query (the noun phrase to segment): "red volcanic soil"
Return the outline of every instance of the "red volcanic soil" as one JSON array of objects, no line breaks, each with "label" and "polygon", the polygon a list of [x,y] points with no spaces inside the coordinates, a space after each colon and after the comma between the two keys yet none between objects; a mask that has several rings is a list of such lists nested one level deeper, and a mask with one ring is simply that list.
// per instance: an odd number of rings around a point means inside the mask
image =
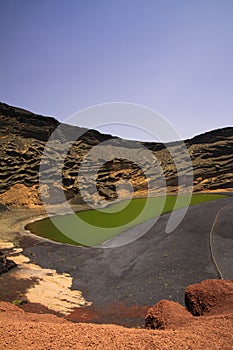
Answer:
[{"label": "red volcanic soil", "polygon": [[229,312],[233,312],[233,281],[208,280],[197,284],[192,285],[186,288],[185,295],[185,303],[188,310],[195,316],[223,314]]},{"label": "red volcanic soil", "polygon": [[[99,307],[91,306],[75,308],[66,318],[68,320],[74,322],[81,322],[90,323],[101,324],[105,323],[110,324],[110,323],[124,326],[129,327],[144,328],[144,318],[149,306],[133,305],[128,305],[122,302],[115,302],[117,303],[108,304],[101,308]],[[138,319],[141,319],[141,323],[139,325]]]},{"label": "red volcanic soil", "polygon": [[[169,301],[161,301],[153,307],[148,310],[145,321],[146,329],[136,329],[113,325],[102,325],[79,323],[73,323],[65,319],[49,314],[42,314],[28,313],[21,309],[8,303],[0,302],[0,349],[20,350],[25,349],[49,350],[66,349],[111,349],[115,350],[140,349],[153,349],[160,350],[187,349],[233,350],[233,281],[208,280],[196,285],[190,286],[186,289],[185,297],[187,309],[177,303]],[[193,316],[190,311],[203,309],[202,316]]]}]

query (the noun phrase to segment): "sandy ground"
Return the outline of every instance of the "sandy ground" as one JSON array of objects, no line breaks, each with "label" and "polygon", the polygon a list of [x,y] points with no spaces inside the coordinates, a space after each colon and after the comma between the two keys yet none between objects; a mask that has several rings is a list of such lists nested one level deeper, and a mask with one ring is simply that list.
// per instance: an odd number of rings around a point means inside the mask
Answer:
[{"label": "sandy ground", "polygon": [[[31,303],[40,303],[48,309],[65,315],[70,313],[74,307],[85,306],[91,305],[91,303],[86,301],[83,297],[81,292],[77,290],[71,290],[73,277],[66,273],[59,273],[54,269],[43,268],[36,264],[30,262],[30,259],[22,254],[23,249],[19,247],[19,238],[26,235],[33,237],[34,236],[24,231],[24,225],[29,222],[42,217],[46,215],[42,208],[34,208],[32,209],[16,210],[6,211],[1,213],[0,236],[0,251],[6,251],[9,258],[17,264],[17,268],[15,268],[8,273],[12,279],[15,279],[19,281],[28,281],[28,287],[23,297],[25,299]],[[38,243],[44,241],[44,239],[37,237]],[[52,206],[50,210],[54,210]],[[45,293],[45,291],[49,291],[49,293]],[[62,208],[60,210],[62,213]]]},{"label": "sandy ground", "polygon": [[[17,263],[17,268],[11,272],[11,277],[18,279],[36,279],[37,282],[32,285],[26,292],[25,296],[28,301],[32,303],[38,303],[38,301],[47,308],[63,314],[68,314],[72,311],[73,307],[92,305],[83,298],[81,291],[75,290],[71,290],[72,282],[72,277],[68,274],[59,274],[53,269],[46,269],[30,262],[30,260],[21,253],[19,248],[14,256],[13,254],[10,259]],[[49,293],[45,293],[45,291],[49,291]],[[1,241],[0,246],[1,248]]]}]

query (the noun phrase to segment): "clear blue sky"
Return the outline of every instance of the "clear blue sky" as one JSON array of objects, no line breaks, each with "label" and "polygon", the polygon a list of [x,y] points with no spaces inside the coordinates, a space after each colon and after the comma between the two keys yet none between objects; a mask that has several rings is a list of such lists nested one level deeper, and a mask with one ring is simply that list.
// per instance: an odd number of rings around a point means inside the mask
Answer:
[{"label": "clear blue sky", "polygon": [[[40,114],[51,115],[61,120],[83,108],[104,102],[115,101],[131,102],[154,108],[168,119],[176,128],[184,139],[204,131],[226,126],[233,125],[233,0],[227,0],[4,0],[0,0],[1,19],[0,24],[0,101],[25,108]],[[131,134],[129,129],[129,138],[138,138]]]}]

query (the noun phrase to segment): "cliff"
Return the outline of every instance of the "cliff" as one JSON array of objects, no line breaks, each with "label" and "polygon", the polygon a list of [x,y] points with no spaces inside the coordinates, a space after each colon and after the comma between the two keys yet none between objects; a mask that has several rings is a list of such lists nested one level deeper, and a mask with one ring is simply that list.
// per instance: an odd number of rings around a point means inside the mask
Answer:
[{"label": "cliff", "polygon": [[[58,121],[53,118],[40,116],[25,110],[0,103],[0,145],[1,163],[0,186],[0,202],[9,205],[26,205],[33,206],[41,203],[39,193],[39,169],[47,183],[42,184],[43,192],[49,202],[56,203],[60,201],[59,193],[63,189],[67,199],[82,203],[82,197],[79,190],[79,182],[95,201],[95,183],[85,183],[85,174],[97,172],[96,184],[99,196],[105,199],[110,200],[117,197],[116,186],[124,179],[130,181],[134,189],[135,196],[145,195],[149,185],[155,193],[161,189],[161,181],[158,174],[151,170],[148,159],[143,159],[143,164],[148,170],[147,179],[139,166],[130,160],[130,150],[137,150],[143,145],[153,153],[159,162],[165,176],[168,192],[176,192],[178,183],[176,166],[166,146],[178,153],[181,146],[181,142],[176,142],[166,145],[159,143],[142,143],[134,141],[126,141],[109,135],[105,135],[93,130],[88,130],[74,126],[63,124],[59,136],[59,141],[54,141],[49,149],[46,160],[40,168],[40,164],[45,145],[50,136],[59,125]],[[194,177],[193,185],[195,191],[205,191],[220,190],[225,191],[233,188],[233,127],[227,127],[200,135],[185,141],[192,162]],[[95,146],[99,144],[104,155],[105,149],[105,143],[108,139],[114,149],[124,147],[124,156],[108,161],[103,164],[101,159],[92,157],[88,165],[82,169],[83,175],[78,179],[79,168],[88,152]],[[187,171],[188,165],[188,158],[181,154],[182,161],[181,170],[184,182],[190,181],[190,175]],[[64,161],[62,175],[62,186],[57,179],[57,165]],[[63,160],[63,154],[64,148],[72,141],[72,146]]]}]

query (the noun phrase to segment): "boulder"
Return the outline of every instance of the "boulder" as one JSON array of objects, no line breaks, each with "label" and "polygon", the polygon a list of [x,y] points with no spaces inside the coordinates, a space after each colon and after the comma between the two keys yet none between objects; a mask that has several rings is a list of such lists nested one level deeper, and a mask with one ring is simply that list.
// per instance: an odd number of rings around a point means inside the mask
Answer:
[{"label": "boulder", "polygon": [[145,328],[150,329],[161,329],[176,328],[185,324],[190,320],[192,320],[192,316],[183,306],[178,303],[173,301],[162,300],[149,309],[145,318]]},{"label": "boulder", "polygon": [[185,304],[188,310],[192,315],[197,316],[201,316],[207,314],[217,314],[226,313],[230,310],[233,310],[233,281],[227,280],[206,280],[200,283],[188,286],[185,291]]},{"label": "boulder", "polygon": [[16,263],[13,261],[7,259],[4,253],[0,252],[0,275],[4,273],[5,273],[11,269],[11,268],[16,267]]}]

